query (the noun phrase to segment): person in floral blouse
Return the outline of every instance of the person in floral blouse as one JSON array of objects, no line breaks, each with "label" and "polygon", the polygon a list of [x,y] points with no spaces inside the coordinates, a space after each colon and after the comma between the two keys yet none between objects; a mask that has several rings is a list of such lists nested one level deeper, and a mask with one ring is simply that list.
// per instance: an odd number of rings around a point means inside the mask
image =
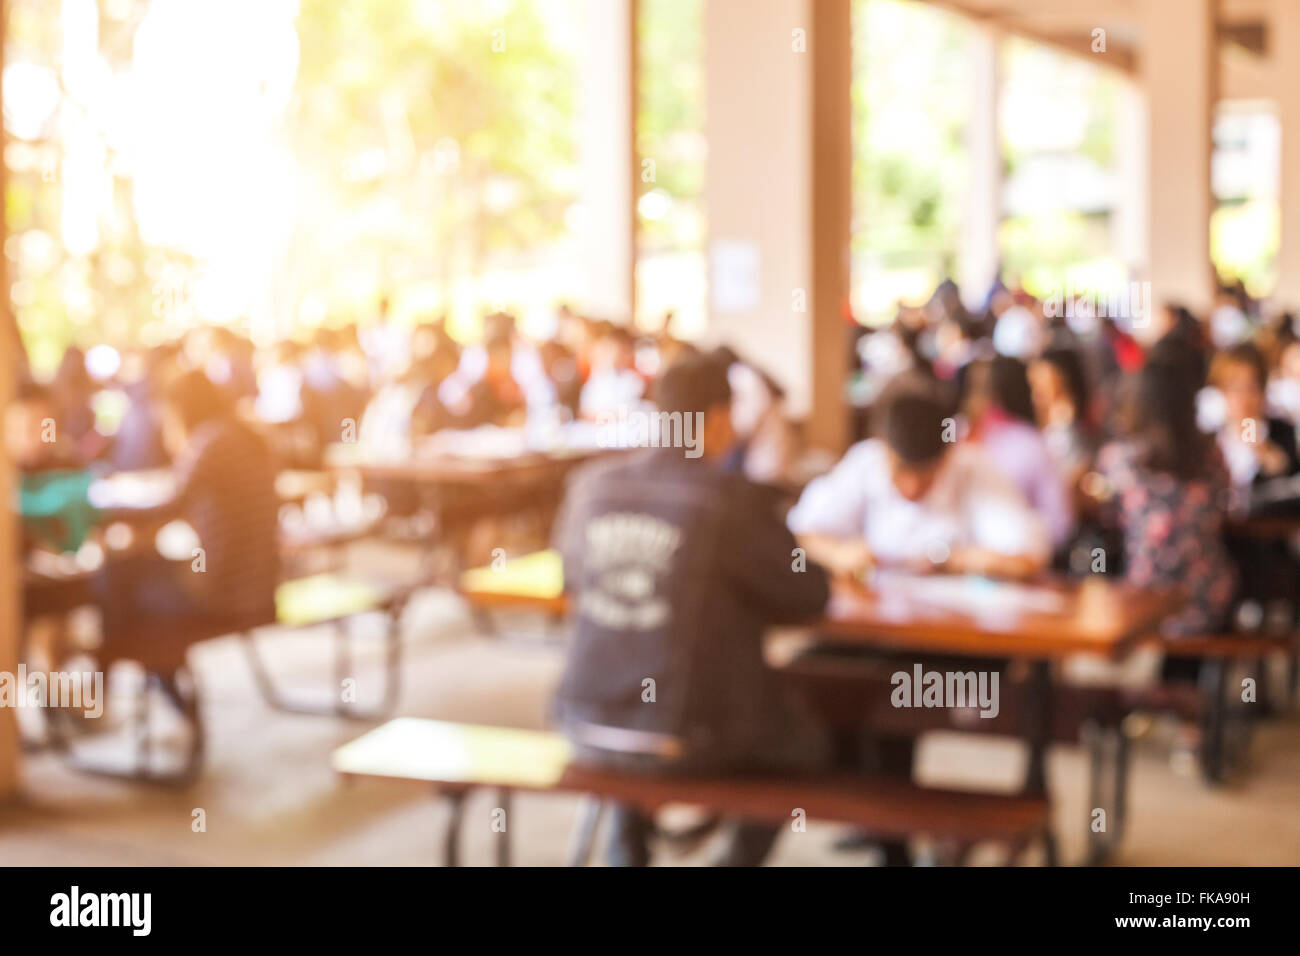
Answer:
[{"label": "person in floral blouse", "polygon": [[1179,364],[1153,361],[1140,371],[1120,419],[1120,437],[1106,445],[1098,454],[1097,469],[1108,485],[1109,505],[1124,540],[1126,580],[1138,587],[1182,587],[1187,600],[1180,612],[1165,621],[1164,632],[1173,636],[1212,633],[1222,629],[1236,590],[1236,576],[1221,534],[1229,477],[1213,440],[1196,429],[1194,387]]}]

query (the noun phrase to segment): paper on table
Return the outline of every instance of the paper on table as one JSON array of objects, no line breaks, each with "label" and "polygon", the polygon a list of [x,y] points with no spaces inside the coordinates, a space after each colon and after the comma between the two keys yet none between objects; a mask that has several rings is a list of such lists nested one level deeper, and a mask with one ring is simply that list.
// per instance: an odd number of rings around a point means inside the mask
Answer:
[{"label": "paper on table", "polygon": [[955,576],[943,575],[927,576],[880,569],[867,583],[881,596],[883,604],[929,604],[946,610],[978,616],[1030,613],[1062,613],[1066,608],[1065,599],[1060,593],[1049,588],[996,581],[972,576]]}]

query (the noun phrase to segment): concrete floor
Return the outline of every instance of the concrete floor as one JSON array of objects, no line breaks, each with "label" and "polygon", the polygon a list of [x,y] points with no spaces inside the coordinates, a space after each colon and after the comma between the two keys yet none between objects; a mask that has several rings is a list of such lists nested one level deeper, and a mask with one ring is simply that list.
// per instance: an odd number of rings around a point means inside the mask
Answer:
[{"label": "concrete floor", "polygon": [[[178,792],[73,773],[54,755],[37,753],[26,757],[24,798],[0,810],[0,865],[427,865],[439,862],[444,809],[424,788],[410,783],[342,782],[328,769],[331,749],[368,729],[372,723],[278,713],[259,698],[239,645],[232,638],[197,647],[193,659],[202,686],[209,737],[207,770],[194,788]],[[1165,736],[1153,732],[1136,746],[1128,832],[1116,862],[1129,865],[1300,865],[1300,721],[1293,717],[1262,726],[1254,741],[1250,763],[1229,785],[1209,790],[1192,770],[1171,759]],[[562,661],[559,635],[546,635],[535,621],[504,620],[505,639],[481,636],[454,595],[430,591],[414,600],[403,622],[407,654],[400,714],[539,728]],[[1023,756],[1014,742],[943,735],[926,741],[917,773],[926,781],[995,786],[1016,780]],[[553,865],[561,863],[577,801],[566,796],[526,795],[517,798],[509,822],[518,864]],[[1049,769],[1064,860],[1081,859],[1087,816],[1083,760],[1075,747],[1052,752]],[[272,663],[293,687],[324,690],[332,679],[323,633],[270,636]],[[843,853],[830,849],[841,829],[816,823],[783,837],[771,862],[781,865],[863,865],[875,861],[870,851]],[[466,863],[491,863],[493,799],[486,792],[468,802],[463,844]],[[367,646],[358,663],[359,694],[366,695],[375,659]],[[708,860],[708,847],[685,857],[663,857],[664,864],[698,864]],[[196,810],[202,810],[207,829],[195,833]],[[991,847],[974,862],[997,862]],[[121,746],[108,735],[101,745],[111,751]]]}]

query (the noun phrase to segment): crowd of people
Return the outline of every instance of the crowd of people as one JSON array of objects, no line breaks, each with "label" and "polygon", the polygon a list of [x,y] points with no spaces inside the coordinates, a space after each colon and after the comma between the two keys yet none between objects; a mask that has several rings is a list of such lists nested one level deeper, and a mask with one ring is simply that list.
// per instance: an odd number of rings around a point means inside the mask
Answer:
[{"label": "crowd of people", "polygon": [[[656,771],[680,767],[808,766],[827,758],[820,732],[774,684],[757,639],[768,624],[813,618],[828,601],[828,580],[890,567],[1014,579],[1106,573],[1140,587],[1182,588],[1186,600],[1164,625],[1171,636],[1293,626],[1297,564],[1290,543],[1234,536],[1232,524],[1253,507],[1290,508],[1300,467],[1300,332],[1290,314],[1267,314],[1238,287],[1224,287],[1212,314],[1200,317],[1175,304],[1142,318],[1148,334],[1134,335],[1135,316],[1098,316],[1081,301],[1064,309],[996,285],[981,310],[969,310],[955,285],[945,281],[923,307],[903,307],[884,328],[850,325],[854,366],[873,383],[867,430],[832,467],[805,484],[798,477],[798,425],[786,418],[782,385],[729,347],[705,350],[661,332],[650,334],[560,308],[555,338],[531,343],[506,312],[486,317],[480,342],[461,344],[437,320],[408,327],[387,320],[335,328],[260,349],[230,329],[211,327],[105,365],[70,347],[52,380],[38,383],[24,366],[6,434],[23,477],[26,546],[75,551],[95,521],[85,493],[92,470],[172,467],[178,477],[175,494],[134,516],[140,523],[185,516],[205,548],[206,576],[178,574],[154,553],[106,564],[97,583],[105,631],[212,613],[263,615],[277,579],[275,474],[286,467],[318,467],[329,444],[352,440],[405,446],[447,429],[526,426],[535,419],[590,420],[649,401],[663,413],[701,416],[702,456],[662,446],[595,464],[572,482],[555,534],[577,611],[556,716],[587,758]],[[619,811],[612,859],[643,864],[652,824],[634,811]],[[758,863],[776,835],[770,827],[740,826],[723,862]],[[116,428],[103,429],[95,395],[109,387],[126,397]],[[875,765],[907,774],[912,757],[909,749],[876,754]],[[643,707],[645,675],[657,674],[660,707]],[[1165,680],[1195,679],[1195,665],[1169,663]]]},{"label": "crowd of people", "polygon": [[[660,773],[702,768],[805,770],[833,763],[910,777],[915,741],[881,737],[865,726],[846,749],[764,662],[761,635],[770,624],[813,620],[827,605],[834,576],[864,582],[875,568],[1024,580],[1043,576],[1105,573],[1138,587],[1180,590],[1183,604],[1163,625],[1170,638],[1254,627],[1291,628],[1297,565],[1290,544],[1234,537],[1231,525],[1260,502],[1287,508],[1296,497],[1289,480],[1297,474],[1293,395],[1300,342],[1291,316],[1264,317],[1239,289],[1225,289],[1215,313],[1204,320],[1173,304],[1154,316],[1145,346],[1120,317],[1097,317],[1077,302],[1061,311],[1023,294],[996,287],[981,313],[968,312],[956,287],[945,282],[924,307],[903,309],[888,327],[870,332],[853,327],[856,356],[880,382],[870,406],[870,435],[852,446],[835,466],[803,487],[792,507],[768,485],[753,483],[734,466],[733,399],[726,358],[699,355],[669,367],[657,395],[661,410],[703,414],[708,441],[698,462],[667,448],[594,467],[573,486],[556,536],[577,610],[567,668],[557,698],[557,717],[586,760]],[[616,813],[609,861],[627,866],[648,863],[653,822],[632,808]],[[716,862],[750,866],[763,860],[780,830],[741,821]],[[815,644],[811,654],[912,666],[916,656]],[[1196,681],[1197,661],[1171,657],[1152,679]],[[884,843],[886,863],[908,863],[906,844]],[[961,666],[1002,670],[1006,661],[962,659]],[[1282,494],[1257,494],[1282,481]]]}]

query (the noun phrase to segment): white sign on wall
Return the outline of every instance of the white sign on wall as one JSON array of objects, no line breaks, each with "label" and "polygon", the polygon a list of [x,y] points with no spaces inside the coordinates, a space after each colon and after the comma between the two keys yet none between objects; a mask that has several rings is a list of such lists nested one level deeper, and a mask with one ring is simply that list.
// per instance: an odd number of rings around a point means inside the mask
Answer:
[{"label": "white sign on wall", "polygon": [[710,245],[710,289],[712,309],[720,313],[742,313],[757,309],[761,301],[761,286],[760,251],[758,243],[752,240],[730,239],[716,239]]}]

